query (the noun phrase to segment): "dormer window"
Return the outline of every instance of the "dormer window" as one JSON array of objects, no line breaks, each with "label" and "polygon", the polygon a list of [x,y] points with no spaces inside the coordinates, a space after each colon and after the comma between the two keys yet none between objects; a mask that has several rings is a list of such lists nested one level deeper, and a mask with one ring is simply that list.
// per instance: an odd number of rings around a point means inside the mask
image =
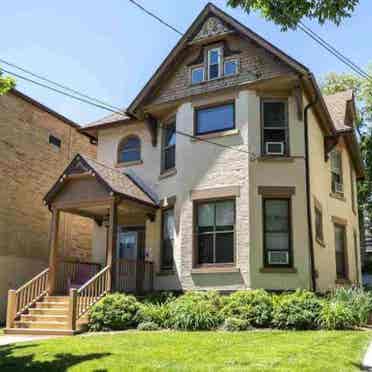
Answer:
[{"label": "dormer window", "polygon": [[196,84],[200,83],[204,81],[204,66],[198,66],[200,67],[195,67],[191,69],[191,80],[192,84]]},{"label": "dormer window", "polygon": [[222,42],[211,46],[208,46],[201,50],[197,58],[189,65],[190,69],[190,81],[192,85],[200,84],[206,81],[218,79],[224,77],[229,77],[238,74],[239,66],[239,60],[238,55],[241,51],[232,51],[227,44]]},{"label": "dormer window", "polygon": [[238,70],[238,63],[237,59],[232,59],[230,60],[226,60],[224,63],[224,76],[229,76],[237,74]]},{"label": "dormer window", "polygon": [[222,52],[221,48],[213,48],[215,49],[210,49],[208,52],[208,79],[211,80],[217,78],[221,76],[221,68]]}]

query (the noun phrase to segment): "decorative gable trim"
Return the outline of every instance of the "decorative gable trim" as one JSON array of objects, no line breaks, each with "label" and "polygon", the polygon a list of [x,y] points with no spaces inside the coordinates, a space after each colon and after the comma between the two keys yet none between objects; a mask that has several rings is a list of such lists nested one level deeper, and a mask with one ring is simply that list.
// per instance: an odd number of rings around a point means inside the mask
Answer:
[{"label": "decorative gable trim", "polygon": [[197,35],[193,38],[193,42],[203,40],[212,37],[223,35],[232,31],[231,28],[227,27],[220,19],[214,16],[210,16],[204,23],[201,28]]}]

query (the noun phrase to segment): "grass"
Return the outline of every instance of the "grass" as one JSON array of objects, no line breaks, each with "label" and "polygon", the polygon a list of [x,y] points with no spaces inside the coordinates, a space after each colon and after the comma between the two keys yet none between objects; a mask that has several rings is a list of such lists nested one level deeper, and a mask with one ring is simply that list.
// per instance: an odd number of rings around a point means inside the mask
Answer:
[{"label": "grass", "polygon": [[17,371],[129,371],[277,371],[357,371],[361,369],[360,362],[372,333],[365,331],[336,332],[316,331],[298,332],[264,331],[233,333],[219,332],[197,332],[193,333],[173,332],[130,332],[125,333],[68,337],[0,347],[0,372]]}]

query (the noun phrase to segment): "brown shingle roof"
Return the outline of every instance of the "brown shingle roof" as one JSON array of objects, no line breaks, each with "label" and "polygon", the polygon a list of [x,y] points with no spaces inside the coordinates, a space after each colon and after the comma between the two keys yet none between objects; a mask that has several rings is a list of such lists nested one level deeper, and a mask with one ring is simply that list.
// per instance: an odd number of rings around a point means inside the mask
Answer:
[{"label": "brown shingle roof", "polygon": [[347,103],[353,100],[353,91],[350,89],[345,91],[336,93],[331,95],[323,96],[326,103],[327,107],[335,126],[336,131],[350,130],[352,128],[351,123],[347,123],[345,122],[347,107]]},{"label": "brown shingle roof", "polygon": [[88,129],[94,127],[103,125],[113,123],[130,119],[131,118],[127,115],[126,115],[124,109],[121,115],[118,111],[118,113],[114,113],[110,115],[104,117],[96,121],[84,125],[83,129]]},{"label": "brown shingle roof", "polygon": [[[117,170],[90,158],[84,155],[77,154],[63,174],[68,175],[82,169],[85,171],[92,171],[95,177],[110,191],[152,206],[156,207],[157,203],[152,199],[148,193],[128,175],[124,174]],[[54,197],[64,185],[59,180],[56,183],[48,193],[44,199],[48,205],[52,201]]]}]

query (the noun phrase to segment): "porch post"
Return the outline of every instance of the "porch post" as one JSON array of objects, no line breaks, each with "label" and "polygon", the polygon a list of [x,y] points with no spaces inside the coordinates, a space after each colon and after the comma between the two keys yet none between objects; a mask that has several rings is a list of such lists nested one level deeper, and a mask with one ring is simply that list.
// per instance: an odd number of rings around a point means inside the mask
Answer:
[{"label": "porch post", "polygon": [[60,211],[57,209],[52,209],[52,216],[50,234],[50,252],[49,261],[48,292],[50,295],[54,293],[55,289],[56,281],[57,261],[58,253],[58,235],[59,225]]},{"label": "porch post", "polygon": [[114,198],[110,205],[109,220],[108,236],[107,243],[108,241],[107,260],[107,265],[111,265],[111,282],[109,285],[110,292],[116,288],[115,284],[116,278],[116,255],[117,233],[117,203]]}]

